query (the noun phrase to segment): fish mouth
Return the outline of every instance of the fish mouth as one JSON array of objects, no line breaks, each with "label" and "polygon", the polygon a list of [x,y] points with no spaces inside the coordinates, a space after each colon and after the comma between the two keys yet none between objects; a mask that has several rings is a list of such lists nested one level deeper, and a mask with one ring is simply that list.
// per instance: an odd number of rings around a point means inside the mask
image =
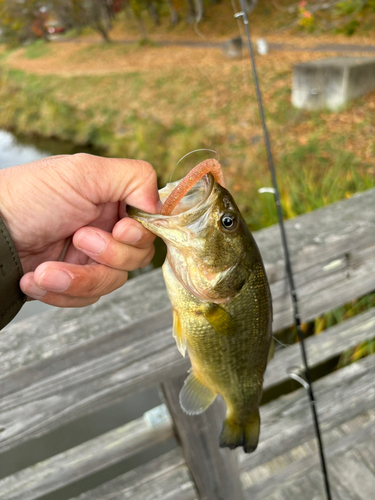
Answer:
[{"label": "fish mouth", "polygon": [[[195,183],[185,196],[184,195],[170,215],[165,217],[171,217],[197,209],[207,200],[212,191],[214,182],[213,176],[211,174],[207,174]],[[181,179],[172,183],[168,183],[165,187],[159,190],[159,195],[160,199],[163,204],[172,192],[177,188],[181,181]]]},{"label": "fish mouth", "polygon": [[[180,229],[196,221],[205,210],[208,201],[213,191],[215,181],[212,175],[208,173],[197,182],[179,202],[170,215],[154,214],[147,213],[132,207],[127,207],[127,212],[130,217],[138,221],[153,233],[172,243],[175,239],[175,231],[178,227]],[[159,195],[160,199],[163,204],[168,197],[178,186],[181,180],[172,183],[168,183],[165,187],[159,190]]]}]

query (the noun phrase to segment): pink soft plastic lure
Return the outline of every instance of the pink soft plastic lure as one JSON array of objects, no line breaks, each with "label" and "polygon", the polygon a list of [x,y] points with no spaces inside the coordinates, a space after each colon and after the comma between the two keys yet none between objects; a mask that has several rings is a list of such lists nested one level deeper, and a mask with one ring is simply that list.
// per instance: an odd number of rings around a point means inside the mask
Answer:
[{"label": "pink soft plastic lure", "polygon": [[219,162],[214,159],[207,159],[196,166],[181,180],[176,188],[172,192],[165,201],[160,212],[161,215],[170,215],[174,209],[191,188],[203,177],[208,173],[212,174],[216,182],[222,186],[225,187],[224,177]]}]

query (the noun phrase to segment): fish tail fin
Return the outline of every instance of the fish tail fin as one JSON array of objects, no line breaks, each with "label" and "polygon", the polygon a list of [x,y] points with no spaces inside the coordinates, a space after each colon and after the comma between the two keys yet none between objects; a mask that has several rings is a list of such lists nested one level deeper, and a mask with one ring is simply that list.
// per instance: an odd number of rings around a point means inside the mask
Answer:
[{"label": "fish tail fin", "polygon": [[222,431],[219,439],[220,447],[228,447],[232,449],[242,445],[245,453],[252,453],[256,448],[258,443],[260,428],[260,421],[259,410],[249,417],[245,424],[240,424],[234,419],[230,417],[224,421]]}]

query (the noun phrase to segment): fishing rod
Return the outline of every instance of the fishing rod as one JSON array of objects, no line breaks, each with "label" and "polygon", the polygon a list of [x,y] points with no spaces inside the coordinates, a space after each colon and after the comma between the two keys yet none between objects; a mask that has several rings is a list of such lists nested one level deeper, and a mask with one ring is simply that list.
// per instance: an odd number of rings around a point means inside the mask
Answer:
[{"label": "fishing rod", "polygon": [[294,320],[296,326],[301,348],[301,354],[305,370],[305,376],[306,382],[300,377],[293,377],[300,380],[300,381],[307,391],[313,418],[315,432],[318,444],[320,460],[327,500],[332,500],[331,492],[323,444],[319,426],[319,422],[316,407],[316,403],[312,386],[310,372],[308,364],[303,332],[301,328],[301,320],[298,305],[298,299],[293,276],[288,245],[286,235],[279,192],[268,131],[265,118],[264,110],[255,61],[254,53],[252,45],[248,18],[246,9],[245,0],[240,0],[240,3],[242,11],[234,14],[236,19],[242,18],[245,27],[248,49],[251,62],[254,82],[262,125],[263,132],[273,187],[273,191],[277,212],[281,236],[287,274],[289,284],[292,303]]}]

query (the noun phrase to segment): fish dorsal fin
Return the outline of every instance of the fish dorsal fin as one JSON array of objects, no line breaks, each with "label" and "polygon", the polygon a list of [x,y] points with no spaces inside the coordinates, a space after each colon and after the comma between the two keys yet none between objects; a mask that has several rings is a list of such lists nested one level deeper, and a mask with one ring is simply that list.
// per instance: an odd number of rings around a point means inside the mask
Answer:
[{"label": "fish dorsal fin", "polygon": [[186,339],[183,334],[180,319],[176,310],[174,308],[173,310],[173,336],[176,342],[177,348],[184,358],[185,357],[186,351]]},{"label": "fish dorsal fin", "polygon": [[226,310],[216,304],[210,304],[209,309],[204,313],[205,317],[212,327],[216,332],[223,335],[233,334],[237,331],[237,326],[234,320]]},{"label": "fish dorsal fin", "polygon": [[271,342],[268,355],[267,364],[273,358],[275,350],[275,345],[274,340],[272,337]]},{"label": "fish dorsal fin", "polygon": [[190,414],[199,414],[205,411],[215,399],[216,395],[199,381],[192,371],[185,381],[180,393],[179,398],[180,404],[185,413]]}]

